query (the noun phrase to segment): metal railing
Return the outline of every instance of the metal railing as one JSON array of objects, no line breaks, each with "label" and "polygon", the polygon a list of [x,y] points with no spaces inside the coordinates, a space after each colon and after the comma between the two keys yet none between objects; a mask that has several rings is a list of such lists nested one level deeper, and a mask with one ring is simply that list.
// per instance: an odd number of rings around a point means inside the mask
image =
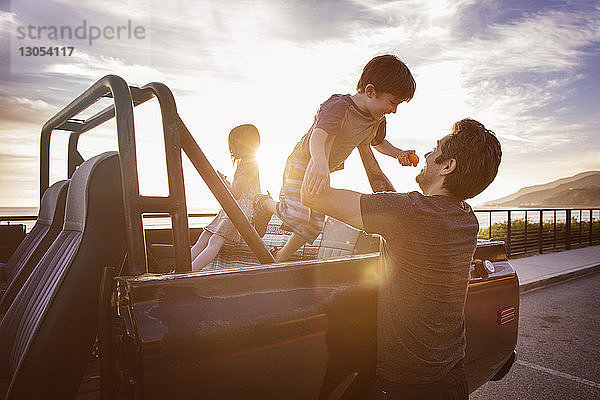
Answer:
[{"label": "metal railing", "polygon": [[[25,223],[29,230],[33,226],[37,219],[37,215],[5,215],[0,217],[0,224],[5,224],[5,223],[9,225],[16,222]],[[170,218],[170,215],[167,213],[150,213],[143,216],[144,220],[155,220],[157,219],[166,220]],[[188,218],[195,218],[199,219],[204,218],[212,218],[216,216],[216,212],[207,212],[205,213],[188,213]],[[166,222],[164,225],[167,226]]]},{"label": "metal railing", "polygon": [[[572,249],[600,244],[600,208],[591,208],[573,209],[558,208],[554,209],[474,209],[480,224],[478,238],[484,240],[500,240],[506,243],[507,255],[512,258]],[[29,221],[34,222],[37,216],[0,216],[0,221],[6,222]],[[155,219],[168,218],[170,214],[164,213],[145,214],[144,218]],[[189,213],[188,217],[195,218],[214,217],[215,213]]]},{"label": "metal railing", "polygon": [[[145,232],[143,226],[143,215],[149,213],[169,213],[175,256],[175,272],[188,272],[191,267],[188,218],[183,178],[182,156],[184,152],[241,235],[261,263],[273,263],[274,259],[220,177],[214,169],[177,113],[177,107],[171,90],[162,83],[152,82],[140,87],[129,86],[120,76],[107,75],[96,82],[48,121],[42,129],[40,145],[40,198],[49,185],[50,138],[54,130],[70,131],[68,153],[68,177],[83,160],[77,149],[79,135],[115,117],[121,172],[128,261],[125,274],[138,275],[148,271]],[[163,132],[168,188],[168,196],[146,196],[140,194],[137,167],[136,138],[133,120],[133,107],[155,97],[160,107]],[[107,97],[113,99],[113,104],[85,120],[75,118],[99,100]]]},{"label": "metal railing", "polygon": [[596,208],[567,209],[562,208],[546,208],[542,209],[478,209],[474,211],[478,218],[480,225],[478,238],[485,240],[501,240],[505,242],[508,256],[513,258],[518,257],[572,249],[600,244],[600,209]]},{"label": "metal railing", "polygon": [[6,221],[9,225],[11,222],[26,221],[34,221],[37,219],[37,215],[16,215],[14,216],[0,216],[0,222],[4,222]]}]

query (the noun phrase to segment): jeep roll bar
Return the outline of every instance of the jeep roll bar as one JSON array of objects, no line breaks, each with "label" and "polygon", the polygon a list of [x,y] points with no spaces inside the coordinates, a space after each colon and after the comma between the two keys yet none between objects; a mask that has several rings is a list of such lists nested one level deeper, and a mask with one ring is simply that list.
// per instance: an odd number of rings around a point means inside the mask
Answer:
[{"label": "jeep roll bar", "polygon": [[[81,134],[115,117],[117,132],[119,158],[121,169],[125,223],[127,232],[128,274],[136,275],[148,272],[146,248],[142,219],[144,213],[164,212],[170,214],[175,255],[175,272],[188,272],[191,268],[189,230],[183,175],[181,151],[184,151],[235,226],[261,263],[271,263],[275,261],[227,188],[210,163],[177,113],[175,101],[169,88],[161,83],[153,82],[141,87],[130,87],[120,76],[108,75],[99,80],[49,120],[42,128],[40,146],[40,198],[49,185],[49,160],[50,138],[54,130],[70,131],[68,150],[68,178],[83,160],[77,149],[78,138]],[[169,196],[141,196],[139,192],[133,111],[133,107],[143,103],[153,97],[157,98],[161,111],[169,192]],[[77,115],[102,98],[112,98],[114,103],[86,120],[74,119]]]}]

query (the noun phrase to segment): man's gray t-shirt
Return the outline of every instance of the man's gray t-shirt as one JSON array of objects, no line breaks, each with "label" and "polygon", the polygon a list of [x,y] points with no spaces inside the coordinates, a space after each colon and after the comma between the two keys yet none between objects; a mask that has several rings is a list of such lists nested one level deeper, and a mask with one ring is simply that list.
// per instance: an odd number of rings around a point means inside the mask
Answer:
[{"label": "man's gray t-shirt", "polygon": [[379,279],[377,321],[377,375],[392,382],[412,384],[430,383],[441,379],[465,356],[464,311],[470,265],[477,243],[478,222],[470,206],[464,202],[457,201],[445,196],[425,196],[417,192],[405,193],[376,193],[361,196],[361,211],[365,232],[382,235],[382,254]]}]

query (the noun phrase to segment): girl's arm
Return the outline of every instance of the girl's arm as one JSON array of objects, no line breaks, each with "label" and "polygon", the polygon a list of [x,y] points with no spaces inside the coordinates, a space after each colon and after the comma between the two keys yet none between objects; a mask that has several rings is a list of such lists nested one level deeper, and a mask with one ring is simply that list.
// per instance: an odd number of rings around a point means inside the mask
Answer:
[{"label": "girl's arm", "polygon": [[236,169],[230,190],[236,199],[246,190],[253,185],[260,186],[259,177],[259,171],[258,162],[255,160],[249,160],[245,161],[240,161]]},{"label": "girl's arm", "polygon": [[234,197],[237,199],[241,194],[246,186],[244,174],[235,174],[231,185],[230,189]]},{"label": "girl's arm", "polygon": [[219,176],[222,180],[225,185],[230,191],[232,190],[232,186],[228,179],[227,180],[227,176],[222,173],[218,170],[216,171]]}]

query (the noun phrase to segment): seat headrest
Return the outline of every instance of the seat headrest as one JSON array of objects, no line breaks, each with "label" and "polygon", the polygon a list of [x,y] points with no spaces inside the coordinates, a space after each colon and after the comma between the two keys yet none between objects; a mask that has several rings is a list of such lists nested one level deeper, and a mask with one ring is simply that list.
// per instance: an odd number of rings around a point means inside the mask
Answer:
[{"label": "seat headrest", "polygon": [[89,200],[101,185],[120,185],[120,179],[114,179],[119,173],[119,168],[118,153],[114,151],[103,153],[87,160],[81,164],[71,177],[71,182],[68,189],[63,230],[79,231],[83,232],[87,215]]},{"label": "seat headrest", "polygon": [[69,182],[68,180],[62,180],[55,183],[46,190],[43,195],[40,204],[39,214],[36,222],[46,225],[52,225],[53,220],[60,217],[62,219],[63,215],[62,211],[64,208],[60,205],[64,204]]}]

